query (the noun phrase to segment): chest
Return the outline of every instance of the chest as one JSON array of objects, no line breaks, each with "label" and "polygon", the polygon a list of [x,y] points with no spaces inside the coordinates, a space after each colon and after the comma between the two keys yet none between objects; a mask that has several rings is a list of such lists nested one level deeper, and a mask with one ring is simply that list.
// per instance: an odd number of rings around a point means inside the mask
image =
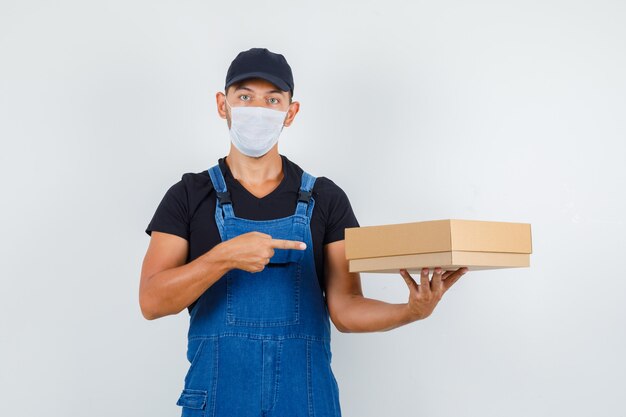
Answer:
[{"label": "chest", "polygon": [[276,189],[280,183],[280,181],[269,181],[259,184],[247,184],[242,182],[241,184],[246,190],[248,192],[255,197],[260,199],[265,197],[272,193]]},{"label": "chest", "polygon": [[[260,199],[252,198],[249,193],[231,187],[230,191],[235,215],[242,218],[261,221],[284,218],[293,215],[296,208],[297,193],[295,189],[288,192],[283,192]],[[212,193],[191,206],[190,221],[190,247],[189,260],[192,260],[203,254],[222,241],[215,219],[215,210],[216,202],[215,193]],[[324,222],[320,215],[325,210],[316,203],[312,213],[310,225],[313,244],[316,251],[320,251],[324,237]]]}]

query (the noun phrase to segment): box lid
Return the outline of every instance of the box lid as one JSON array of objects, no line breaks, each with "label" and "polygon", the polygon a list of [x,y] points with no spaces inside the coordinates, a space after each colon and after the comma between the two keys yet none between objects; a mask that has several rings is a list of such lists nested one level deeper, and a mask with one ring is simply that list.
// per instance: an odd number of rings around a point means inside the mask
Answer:
[{"label": "box lid", "polygon": [[530,224],[520,223],[449,219],[430,221],[351,228],[345,228],[345,247],[347,259],[359,259],[363,258],[452,251],[466,251],[516,253],[532,253],[531,234]]}]

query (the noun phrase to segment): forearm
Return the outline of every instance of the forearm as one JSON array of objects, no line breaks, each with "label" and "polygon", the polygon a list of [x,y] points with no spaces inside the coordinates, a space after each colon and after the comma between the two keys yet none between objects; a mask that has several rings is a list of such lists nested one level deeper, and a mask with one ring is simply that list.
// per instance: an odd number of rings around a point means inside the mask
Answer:
[{"label": "forearm", "polygon": [[406,303],[399,304],[389,303],[379,300],[368,298],[358,295],[352,295],[345,301],[344,306],[340,314],[340,331],[345,332],[378,332],[387,331],[410,323],[419,319],[411,315]]},{"label": "forearm", "polygon": [[223,276],[229,270],[229,266],[222,253],[220,244],[194,260],[184,265],[162,271],[150,277],[141,293],[140,305],[144,317],[150,320],[173,314],[177,314],[199,298],[203,293]]}]

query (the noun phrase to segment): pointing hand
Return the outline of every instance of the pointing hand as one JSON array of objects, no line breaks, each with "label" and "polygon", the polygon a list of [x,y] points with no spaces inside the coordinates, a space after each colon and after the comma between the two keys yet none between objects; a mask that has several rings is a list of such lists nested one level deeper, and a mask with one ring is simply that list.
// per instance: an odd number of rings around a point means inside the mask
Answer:
[{"label": "pointing hand", "polygon": [[241,269],[250,272],[261,272],[269,262],[274,253],[274,249],[289,249],[302,250],[306,249],[306,244],[303,242],[279,239],[273,239],[270,235],[259,232],[250,232],[238,236],[221,243],[223,246],[224,255],[231,269]]}]

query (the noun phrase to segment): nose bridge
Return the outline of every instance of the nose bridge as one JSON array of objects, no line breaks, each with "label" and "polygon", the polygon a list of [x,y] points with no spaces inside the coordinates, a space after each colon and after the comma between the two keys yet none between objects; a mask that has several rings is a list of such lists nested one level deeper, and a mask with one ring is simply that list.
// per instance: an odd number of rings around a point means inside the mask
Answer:
[{"label": "nose bridge", "polygon": [[281,109],[277,109],[273,106],[267,103],[262,99],[253,99],[255,104],[250,104],[251,100],[247,102],[243,102],[242,104],[233,106],[226,98],[225,100],[227,105],[230,109],[231,113],[236,109],[240,108],[244,108],[257,107],[266,109],[282,111]]}]

